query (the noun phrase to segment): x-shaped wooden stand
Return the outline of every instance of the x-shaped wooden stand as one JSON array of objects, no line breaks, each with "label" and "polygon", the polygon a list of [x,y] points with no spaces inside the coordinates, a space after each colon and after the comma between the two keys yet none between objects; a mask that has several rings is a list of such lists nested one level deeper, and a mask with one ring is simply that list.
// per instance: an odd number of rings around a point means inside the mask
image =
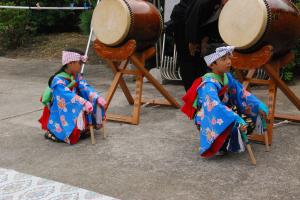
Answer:
[{"label": "x-shaped wooden stand", "polygon": [[[179,108],[180,106],[177,102],[165,89],[148,71],[145,67],[145,61],[155,55],[155,48],[153,47],[149,48],[142,52],[136,52],[136,43],[134,40],[130,40],[125,44],[119,47],[115,48],[109,47],[96,40],[94,43],[94,48],[99,56],[106,61],[111,68],[114,74],[114,78],[108,91],[107,98],[107,105],[106,110],[107,110],[118,86],[120,86],[129,104],[133,106],[133,111],[131,116],[127,116],[111,114],[107,114],[107,119],[114,121],[123,122],[136,125],[139,124],[140,116],[140,111],[142,104],[148,103],[149,104],[168,106]],[[142,99],[143,83],[143,78],[146,77],[153,86],[164,96],[166,100],[148,99]],[[123,78],[124,74],[131,75],[136,75],[136,84],[135,97],[133,98]],[[127,70],[126,67],[130,61],[136,68],[136,70]]]},{"label": "x-shaped wooden stand", "polygon": [[[242,54],[235,52],[232,59],[232,65],[236,70],[238,77],[242,81],[244,86],[248,88],[249,84],[252,83],[259,85],[269,85],[268,99],[268,103],[269,113],[267,127],[268,141],[271,145],[272,141],[273,125],[275,118],[281,119],[285,119],[297,122],[300,122],[300,115],[293,116],[291,115],[285,115],[275,114],[276,103],[277,89],[279,87],[289,100],[295,105],[298,110],[300,110],[300,100],[280,78],[279,72],[281,68],[292,62],[294,58],[294,54],[290,52],[280,57],[272,58],[272,46],[265,46],[258,51],[250,54]],[[253,79],[254,74],[256,69],[263,68],[271,79],[269,80]],[[254,134],[249,137],[250,139],[261,142],[266,142],[264,136]],[[245,78],[239,72],[239,70],[245,70],[249,70]]]}]

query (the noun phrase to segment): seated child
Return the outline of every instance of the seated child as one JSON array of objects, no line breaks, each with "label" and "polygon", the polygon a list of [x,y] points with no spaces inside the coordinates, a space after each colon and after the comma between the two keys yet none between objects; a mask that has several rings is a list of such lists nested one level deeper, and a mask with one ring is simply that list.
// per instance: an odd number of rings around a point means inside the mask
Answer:
[{"label": "seated child", "polygon": [[199,151],[201,155],[206,158],[229,151],[234,152],[241,152],[245,150],[243,141],[241,133],[251,134],[254,130],[262,134],[265,127],[265,119],[268,113],[268,107],[252,94],[245,90],[241,84],[234,78],[230,72],[231,64],[231,57],[234,47],[230,46],[215,45],[208,46],[207,54],[204,58],[207,65],[212,72],[208,73],[196,80],[183,99],[185,103],[181,110],[192,119],[193,118],[196,125],[200,131],[200,144]]},{"label": "seated child", "polygon": [[41,101],[45,106],[43,114],[39,121],[41,124],[43,130],[47,131],[45,137],[54,141],[62,141],[69,144],[76,144],[81,137],[86,137],[88,134],[88,121],[98,128],[101,128],[105,113],[104,108],[106,104],[105,100],[84,80],[80,73],[82,64],[87,61],[87,57],[82,52],[75,50],[62,51],[62,68],[50,78],[48,82],[48,86],[43,94]]}]

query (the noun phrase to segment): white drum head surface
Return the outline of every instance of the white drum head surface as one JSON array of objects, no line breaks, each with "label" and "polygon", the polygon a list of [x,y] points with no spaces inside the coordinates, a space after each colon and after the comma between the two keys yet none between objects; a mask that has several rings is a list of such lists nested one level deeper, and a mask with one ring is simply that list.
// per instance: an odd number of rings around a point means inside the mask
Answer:
[{"label": "white drum head surface", "polygon": [[229,45],[235,46],[238,49],[246,49],[252,46],[259,41],[265,32],[268,21],[268,11],[266,6],[263,0],[229,0],[225,5],[221,12],[219,19],[219,31],[223,41]]},{"label": "white drum head surface", "polygon": [[101,0],[95,9],[93,14],[92,21],[92,26],[95,34],[98,40],[103,43],[110,46],[114,46],[120,44],[127,36],[130,28],[131,22],[130,10],[128,8],[126,4],[123,0]]}]

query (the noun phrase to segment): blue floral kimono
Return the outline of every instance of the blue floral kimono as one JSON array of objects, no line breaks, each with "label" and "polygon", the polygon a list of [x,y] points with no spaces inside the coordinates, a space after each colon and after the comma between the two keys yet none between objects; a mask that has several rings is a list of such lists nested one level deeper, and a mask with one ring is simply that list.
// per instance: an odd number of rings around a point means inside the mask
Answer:
[{"label": "blue floral kimono", "polygon": [[[210,157],[216,154],[225,144],[225,148],[229,151],[238,152],[244,151],[242,139],[238,129],[239,125],[246,122],[239,116],[242,114],[252,119],[253,122],[262,121],[258,116],[259,110],[263,110],[267,114],[268,110],[265,104],[264,104],[252,94],[245,90],[241,84],[229,73],[224,74],[224,81],[222,81],[220,77],[213,73],[209,73],[204,76],[200,85],[197,90],[197,104],[198,110],[194,118],[196,125],[200,127],[200,145],[199,149],[200,153],[203,157]],[[236,113],[232,108],[234,105],[237,109]],[[222,95],[219,94],[222,89],[224,91]]]},{"label": "blue floral kimono", "polygon": [[[50,111],[50,115],[48,119],[47,128],[50,132],[56,136],[56,138],[67,143],[72,144],[76,144],[80,136],[80,131],[83,131],[85,129],[87,122],[87,115],[83,111],[84,105],[86,101],[90,101],[93,104],[92,123],[96,125],[101,125],[105,114],[104,108],[97,105],[97,100],[100,95],[78,74],[75,78],[63,72],[55,76],[50,87],[45,91],[44,95],[44,99],[41,101],[48,107]],[[47,98],[51,97],[51,101],[47,104]],[[45,96],[49,95],[48,96],[45,101]]]}]

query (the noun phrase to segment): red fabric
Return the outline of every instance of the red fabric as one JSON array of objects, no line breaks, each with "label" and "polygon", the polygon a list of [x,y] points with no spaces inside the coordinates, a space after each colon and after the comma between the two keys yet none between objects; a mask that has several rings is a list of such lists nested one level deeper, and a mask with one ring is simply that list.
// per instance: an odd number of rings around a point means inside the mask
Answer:
[{"label": "red fabric", "polygon": [[48,128],[47,127],[50,115],[50,111],[48,107],[49,106],[45,106],[41,117],[39,120],[40,124],[41,124],[41,128],[46,131],[48,131]]},{"label": "red fabric", "polygon": [[[50,117],[50,111],[48,107],[49,106],[45,106],[41,117],[39,120],[40,123],[43,130],[48,131],[48,127],[47,129],[49,119]],[[77,129],[77,126],[76,126],[70,136],[69,135],[70,144],[73,144],[71,145],[78,143],[79,139],[80,139],[81,131]],[[78,87],[78,83],[75,84],[75,85],[70,88],[71,91],[74,87]],[[40,102],[42,102],[42,95],[40,98]],[[85,126],[88,127],[86,121],[83,122],[87,125]],[[66,80],[70,81],[72,80],[68,79]]]},{"label": "red fabric", "polygon": [[76,126],[73,131],[71,135],[69,136],[70,144],[72,145],[78,143],[81,133],[80,130],[77,129],[77,126]]},{"label": "red fabric", "polygon": [[[48,123],[50,115],[50,111],[48,107],[49,106],[45,106],[41,117],[39,120],[40,123],[43,130],[48,131]],[[71,145],[78,143],[81,133],[80,130],[76,129],[78,128],[76,126],[69,138],[70,142],[70,144],[73,144]],[[85,123],[87,128],[88,127],[87,124],[86,120]]]},{"label": "red fabric", "polygon": [[196,110],[193,106],[194,102],[197,97],[197,90],[202,81],[202,77],[196,79],[185,95],[182,99],[184,103],[184,104],[181,109],[181,111],[189,117],[189,119],[192,119]]},{"label": "red fabric", "polygon": [[220,97],[226,93],[228,88],[227,84],[226,86],[225,86],[219,91],[218,96]]},{"label": "red fabric", "polygon": [[[182,97],[184,104],[181,108],[181,111],[188,116],[190,120],[192,119],[196,110],[193,106],[194,103],[197,97],[197,90],[200,85],[202,81],[202,77],[196,79],[192,85],[186,93],[185,96]],[[225,94],[228,88],[228,86],[225,86],[219,91],[218,95],[219,97]]]},{"label": "red fabric", "polygon": [[214,142],[208,150],[201,154],[202,157],[208,158],[214,156],[220,149],[224,144],[227,138],[231,132],[233,125],[230,125],[230,127],[229,125],[225,131],[224,130],[222,134],[218,136]]},{"label": "red fabric", "polygon": [[[70,144],[72,145],[78,143],[79,140],[81,135],[81,131],[79,130],[78,130],[77,126],[76,126],[73,131],[71,135],[69,136]],[[86,129],[90,128],[89,127],[88,121],[86,120],[85,116],[85,114],[83,118]]]}]

